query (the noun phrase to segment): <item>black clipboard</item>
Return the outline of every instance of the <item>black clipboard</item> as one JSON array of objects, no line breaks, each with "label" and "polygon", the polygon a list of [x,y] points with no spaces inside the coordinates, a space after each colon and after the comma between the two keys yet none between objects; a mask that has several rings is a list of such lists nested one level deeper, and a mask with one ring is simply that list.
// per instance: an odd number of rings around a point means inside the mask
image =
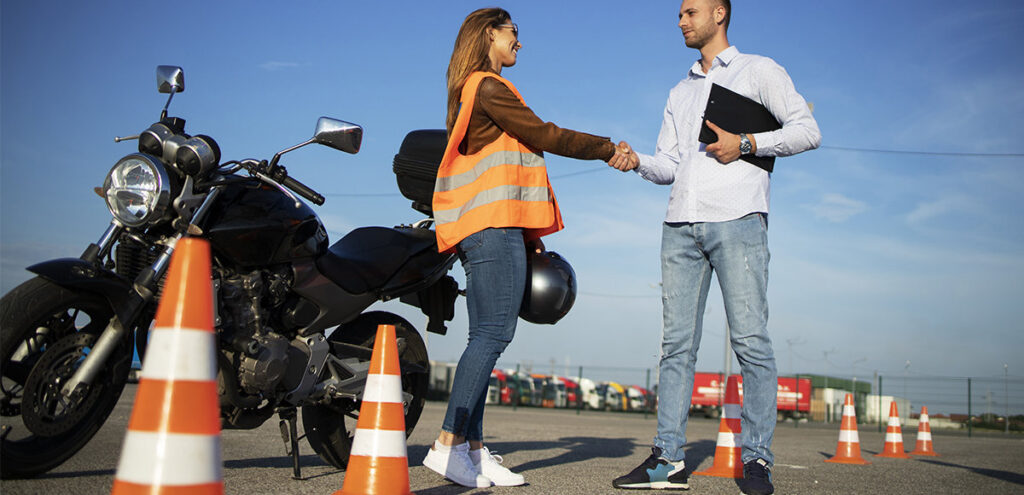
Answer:
[{"label": "black clipboard", "polygon": [[[752,134],[780,129],[781,125],[769,111],[762,104],[730,90],[717,84],[713,84],[704,113],[699,139],[701,143],[710,144],[716,142],[719,137],[706,125],[709,119],[722,129],[735,134],[744,133]],[[770,173],[773,171],[775,157],[760,157],[752,155],[743,155],[739,158]]]}]

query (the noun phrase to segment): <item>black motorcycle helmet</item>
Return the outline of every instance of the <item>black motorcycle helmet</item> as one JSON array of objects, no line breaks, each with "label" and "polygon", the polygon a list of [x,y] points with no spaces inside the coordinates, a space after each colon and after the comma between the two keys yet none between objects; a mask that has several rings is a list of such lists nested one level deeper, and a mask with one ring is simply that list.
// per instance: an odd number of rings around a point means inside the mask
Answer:
[{"label": "black motorcycle helmet", "polygon": [[557,253],[548,251],[538,253],[534,251],[527,254],[528,269],[526,289],[519,316],[529,322],[539,324],[554,324],[567,314],[573,306],[577,291],[577,282],[575,273],[568,261]]}]

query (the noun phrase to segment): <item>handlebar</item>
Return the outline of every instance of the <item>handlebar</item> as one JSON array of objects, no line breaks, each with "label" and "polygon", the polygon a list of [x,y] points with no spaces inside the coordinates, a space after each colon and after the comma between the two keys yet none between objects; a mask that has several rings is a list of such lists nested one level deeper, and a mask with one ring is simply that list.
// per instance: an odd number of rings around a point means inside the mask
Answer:
[{"label": "handlebar", "polygon": [[284,176],[281,184],[295,192],[304,198],[319,206],[324,204],[325,200],[324,196],[318,193],[307,186],[289,176]]}]

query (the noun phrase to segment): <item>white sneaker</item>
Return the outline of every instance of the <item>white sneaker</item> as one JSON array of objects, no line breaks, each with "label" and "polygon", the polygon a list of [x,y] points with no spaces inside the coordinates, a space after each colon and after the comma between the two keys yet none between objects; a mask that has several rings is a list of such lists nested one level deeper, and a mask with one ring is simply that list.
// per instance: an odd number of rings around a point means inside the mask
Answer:
[{"label": "white sneaker", "polygon": [[483,447],[479,450],[470,451],[470,457],[477,471],[491,480],[497,486],[517,486],[525,484],[525,480],[524,476],[512,472],[501,464],[504,458],[489,451],[488,447]]},{"label": "white sneaker", "polygon": [[443,446],[435,441],[434,447],[430,449],[423,461],[423,465],[462,486],[477,488],[489,487],[493,484],[490,479],[482,474],[475,468],[469,455],[469,442],[450,447]]}]

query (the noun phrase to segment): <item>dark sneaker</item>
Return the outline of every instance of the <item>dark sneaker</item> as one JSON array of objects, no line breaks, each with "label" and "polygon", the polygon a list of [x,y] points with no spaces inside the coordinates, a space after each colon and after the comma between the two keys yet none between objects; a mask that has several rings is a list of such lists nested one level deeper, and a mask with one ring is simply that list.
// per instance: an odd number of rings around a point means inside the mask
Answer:
[{"label": "dark sneaker", "polygon": [[744,481],[741,488],[743,494],[752,495],[770,495],[774,493],[770,467],[764,459],[757,459],[752,461],[745,463],[743,468],[744,476]]},{"label": "dark sneaker", "polygon": [[613,480],[613,487],[624,489],[676,489],[689,490],[688,475],[682,461],[674,463],[661,457],[662,452],[660,448],[653,446],[651,455],[639,466],[628,474]]}]

